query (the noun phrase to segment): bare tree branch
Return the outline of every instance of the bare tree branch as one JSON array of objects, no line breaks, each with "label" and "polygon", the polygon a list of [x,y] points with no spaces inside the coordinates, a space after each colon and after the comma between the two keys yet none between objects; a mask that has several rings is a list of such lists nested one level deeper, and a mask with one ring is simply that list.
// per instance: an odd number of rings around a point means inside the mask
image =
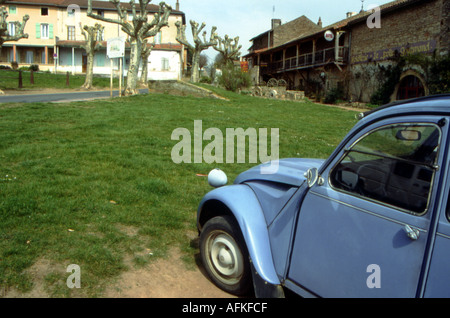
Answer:
[{"label": "bare tree branch", "polygon": [[227,34],[223,39],[219,37],[217,37],[217,45],[214,46],[214,49],[219,52],[222,53],[224,61],[227,62],[231,62],[238,59],[240,55],[240,50],[242,47],[242,45],[239,45],[239,37],[235,37],[234,39],[230,38]]},{"label": "bare tree branch", "polygon": [[206,37],[207,33],[206,31],[202,32],[206,25],[204,22],[201,26],[196,22],[192,20],[190,21],[194,44],[189,43],[186,37],[186,31],[185,33],[186,26],[181,24],[179,21],[176,23],[177,29],[177,35],[176,40],[180,43],[184,45],[192,52],[193,56],[191,80],[193,82],[198,82],[199,78],[199,63],[201,52],[209,48],[209,47],[217,45],[217,32],[216,34],[217,27],[213,26],[211,30],[210,37],[208,41]]},{"label": "bare tree branch", "polygon": [[9,34],[8,27],[7,16],[8,18],[8,13],[5,7],[1,7],[0,10],[0,48],[4,42],[17,41],[23,38],[28,38],[28,34],[24,33],[24,29],[28,20],[29,20],[29,16],[27,15],[24,16],[22,22],[16,21],[13,22],[15,27],[15,34],[13,35]]}]

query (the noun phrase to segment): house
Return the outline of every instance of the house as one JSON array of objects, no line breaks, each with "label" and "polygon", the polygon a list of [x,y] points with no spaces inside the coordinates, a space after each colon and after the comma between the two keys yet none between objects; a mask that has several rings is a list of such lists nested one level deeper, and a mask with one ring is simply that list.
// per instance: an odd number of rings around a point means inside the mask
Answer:
[{"label": "house", "polygon": [[[107,40],[119,37],[128,38],[117,24],[100,21],[87,16],[88,0],[19,0],[17,1],[8,1],[3,5],[7,7],[9,14],[7,22],[20,21],[26,13],[30,16],[24,31],[29,35],[27,39],[21,39],[16,42],[8,42],[3,45],[0,64],[8,64],[14,60],[21,66],[37,64],[40,70],[48,70],[52,72],[61,72],[82,73],[86,72],[87,58],[85,51],[80,47],[84,40],[81,30],[81,26],[99,23],[105,27],[103,34],[97,35],[102,47],[94,56],[94,74],[105,75],[111,74],[111,62],[107,55]],[[185,14],[179,10],[179,5],[178,1],[169,18],[169,26],[161,29],[160,33],[148,41],[154,45],[148,61],[148,80],[180,79],[186,59],[185,48],[176,41],[176,22],[180,21],[185,24]],[[93,10],[96,14],[111,18],[117,18],[118,14],[113,4],[108,1],[93,1]],[[129,63],[129,43],[127,43],[123,62],[125,74]],[[159,6],[151,3],[148,7],[150,17],[158,12]],[[121,3],[123,8],[127,9],[129,18],[132,19],[131,7],[128,2]],[[119,64],[118,59],[113,59],[114,72],[118,70]],[[12,28],[9,32],[15,32]]]},{"label": "house", "polygon": [[[245,58],[249,63],[250,71],[257,85],[273,78],[286,80],[290,89],[303,90],[310,95],[323,96],[336,89],[343,90],[349,100],[368,102],[371,96],[380,85],[380,70],[393,64],[392,57],[396,54],[412,53],[435,54],[448,54],[449,44],[449,0],[397,0],[373,9],[347,13],[344,19],[325,27],[321,27],[321,21],[317,22],[317,27],[295,26],[272,24],[272,29],[266,34],[286,33],[299,34],[294,38],[277,42],[264,34],[252,39],[253,44]],[[418,67],[404,69],[392,95],[392,100],[427,95],[427,87],[424,71]]]}]

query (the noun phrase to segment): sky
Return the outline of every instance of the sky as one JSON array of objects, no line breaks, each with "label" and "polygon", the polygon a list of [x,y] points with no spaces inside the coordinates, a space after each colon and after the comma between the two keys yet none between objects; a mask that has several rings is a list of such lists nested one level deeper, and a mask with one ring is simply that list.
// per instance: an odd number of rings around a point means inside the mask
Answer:
[{"label": "sky", "polygon": [[[199,23],[206,22],[207,39],[209,37],[212,26],[216,26],[218,35],[222,37],[227,35],[233,38],[239,35],[239,44],[242,45],[241,55],[247,54],[250,46],[250,39],[270,29],[272,18],[281,19],[285,23],[304,15],[314,22],[318,22],[320,16],[324,27],[346,18],[346,12],[360,12],[362,4],[362,0],[243,0],[179,0],[180,10],[185,13],[187,26],[186,31],[187,40],[192,39],[189,20],[193,20]],[[374,6],[380,6],[393,0],[364,0],[364,9]],[[205,52],[210,59],[214,59],[217,51],[210,49]],[[165,0],[165,2],[175,8],[177,0]],[[152,0],[151,4],[159,4],[160,0]]]}]

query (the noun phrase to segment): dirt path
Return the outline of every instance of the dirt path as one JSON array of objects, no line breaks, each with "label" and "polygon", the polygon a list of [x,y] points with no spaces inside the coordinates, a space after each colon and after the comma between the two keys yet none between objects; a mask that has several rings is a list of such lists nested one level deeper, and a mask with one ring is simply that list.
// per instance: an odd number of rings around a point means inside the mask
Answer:
[{"label": "dirt path", "polygon": [[[199,266],[195,266],[195,268],[187,268],[186,264],[180,259],[180,254],[174,249],[166,258],[162,258],[155,261],[147,266],[137,269],[130,266],[130,270],[122,273],[115,283],[108,287],[105,292],[100,298],[234,298],[234,296],[224,292],[218,288],[208,279]],[[51,273],[58,271],[66,278],[68,274],[61,270],[64,267],[45,259],[39,259],[32,267],[27,270],[27,274],[33,277],[33,282],[34,286],[32,290],[26,293],[21,293],[13,288],[7,290],[0,290],[0,298],[51,298],[45,286],[46,277]],[[75,297],[86,297],[84,296],[77,296],[75,290]],[[61,282],[61,287],[66,282]],[[82,290],[79,291],[83,294]]]},{"label": "dirt path", "polygon": [[110,287],[103,296],[110,298],[229,298],[234,296],[224,292],[215,286],[206,276],[199,267],[191,270],[186,268],[186,266],[178,256],[177,251],[172,251],[168,257],[164,259],[160,259],[144,268],[131,270],[123,273],[117,283]]}]

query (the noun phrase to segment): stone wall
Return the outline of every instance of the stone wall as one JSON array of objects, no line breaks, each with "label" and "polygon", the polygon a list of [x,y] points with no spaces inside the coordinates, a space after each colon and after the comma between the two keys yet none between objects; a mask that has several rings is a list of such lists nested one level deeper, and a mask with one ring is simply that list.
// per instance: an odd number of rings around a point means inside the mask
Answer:
[{"label": "stone wall", "polygon": [[355,64],[368,62],[385,60],[392,55],[396,49],[403,50],[403,52],[408,48],[414,51],[424,53],[426,52],[431,53],[434,47],[440,49],[441,18],[442,19],[442,0],[430,0],[419,4],[415,4],[393,12],[381,14],[381,28],[369,28],[365,22],[355,25],[351,30],[352,37],[351,44],[351,64]]},{"label": "stone wall", "polygon": [[[369,102],[371,96],[379,86],[383,79],[377,78],[379,66],[389,67],[393,63],[391,59],[396,53],[404,54],[411,53],[432,54],[436,51],[441,52],[448,51],[448,21],[449,17],[448,8],[450,0],[429,0],[393,11],[381,14],[381,28],[369,28],[365,22],[355,25],[351,29],[352,38],[351,45],[350,67],[347,68],[346,74],[348,81],[347,89],[351,99]],[[424,71],[417,67],[410,66],[404,72],[413,70],[416,77],[424,76]]]}]

